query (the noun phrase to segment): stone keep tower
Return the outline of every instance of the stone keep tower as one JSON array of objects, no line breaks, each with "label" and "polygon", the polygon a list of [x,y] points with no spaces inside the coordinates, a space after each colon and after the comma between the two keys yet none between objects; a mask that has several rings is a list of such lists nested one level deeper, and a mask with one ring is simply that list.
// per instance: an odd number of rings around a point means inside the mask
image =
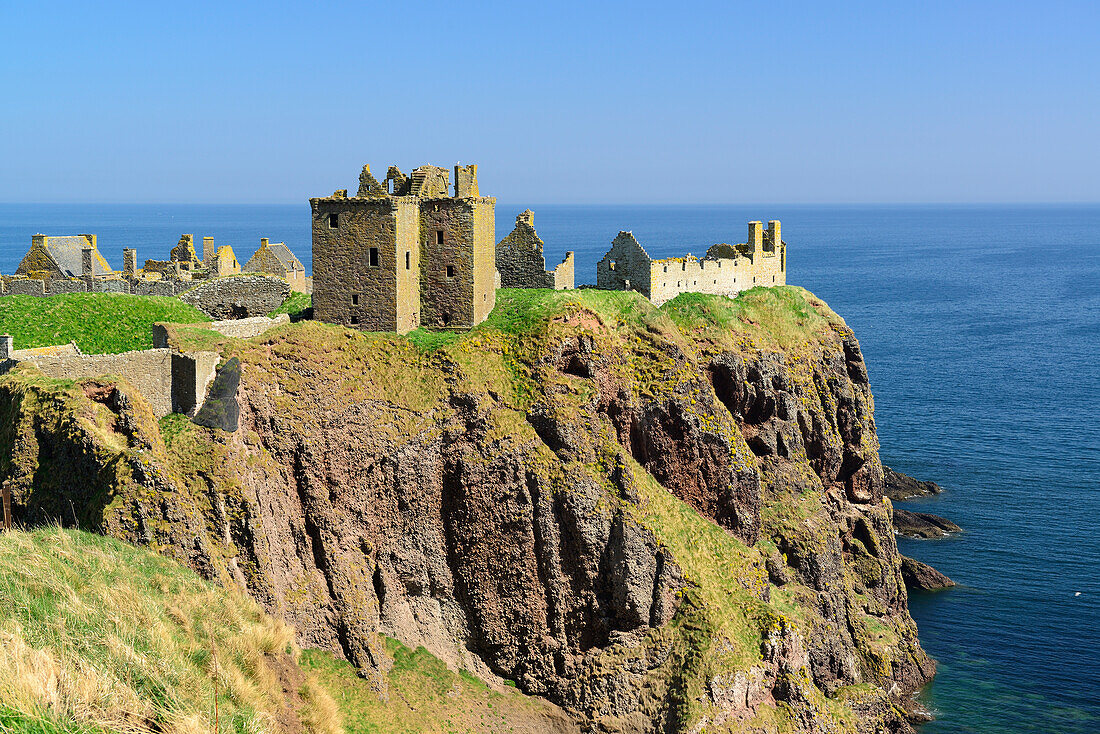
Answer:
[{"label": "stone keep tower", "polygon": [[371,331],[395,331],[403,334],[422,325],[434,327],[471,327],[483,321],[494,307],[498,277],[495,265],[495,198],[480,196],[475,166],[455,166],[455,195],[449,195],[449,171],[435,166],[420,166],[408,178],[391,166],[383,186],[364,165],[356,195],[349,197],[346,190],[339,190],[329,197],[311,199],[313,239],[313,306],[315,319]]}]

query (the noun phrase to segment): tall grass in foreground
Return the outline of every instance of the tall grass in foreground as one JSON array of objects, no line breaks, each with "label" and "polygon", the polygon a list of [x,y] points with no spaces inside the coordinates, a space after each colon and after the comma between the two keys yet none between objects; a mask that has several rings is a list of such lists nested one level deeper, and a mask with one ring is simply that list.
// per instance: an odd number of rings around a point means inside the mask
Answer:
[{"label": "tall grass in foreground", "polygon": [[341,731],[333,702],[318,684],[297,671],[296,687],[305,704],[296,713],[287,709],[283,691],[288,679],[276,673],[275,656],[288,655],[295,670],[298,653],[291,628],[265,615],[252,600],[212,586],[176,563],[109,538],[50,527],[30,532],[0,533],[0,730],[28,734],[104,732],[194,734],[215,731],[214,704],[216,688],[221,732],[259,734],[275,731],[278,716],[297,716],[310,731],[331,734]]}]

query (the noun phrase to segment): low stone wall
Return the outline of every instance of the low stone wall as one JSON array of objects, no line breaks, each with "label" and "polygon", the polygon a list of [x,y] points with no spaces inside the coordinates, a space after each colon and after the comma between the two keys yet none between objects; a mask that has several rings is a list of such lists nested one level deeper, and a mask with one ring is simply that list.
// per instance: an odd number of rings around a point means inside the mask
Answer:
[{"label": "low stone wall", "polygon": [[110,375],[122,378],[131,384],[150,405],[155,415],[160,418],[174,411],[192,416],[202,405],[221,358],[218,352],[176,353],[165,347],[115,354],[80,355],[79,350],[65,350],[58,348],[46,348],[41,352],[34,350],[14,350],[0,360],[6,367],[21,362],[33,364],[47,376],[57,379],[76,380]]},{"label": "low stone wall", "polygon": [[173,297],[193,287],[194,283],[189,281],[167,280],[137,280],[129,281],[119,278],[96,278],[89,281],[64,278],[54,278],[45,280],[19,277],[3,276],[0,280],[0,295],[21,295],[46,296],[70,293],[95,292],[118,293],[131,293],[136,295]]},{"label": "low stone wall", "polygon": [[13,279],[4,283],[5,287],[4,292],[5,295],[21,295],[42,296],[46,296],[45,285],[45,281],[39,280],[33,280]]},{"label": "low stone wall", "polygon": [[176,296],[193,287],[193,283],[189,281],[167,280],[148,281],[144,280],[135,280],[130,283],[130,293],[134,295],[171,297]]},{"label": "low stone wall", "polygon": [[33,364],[46,375],[54,378],[71,380],[109,375],[114,375],[125,379],[140,392],[158,417],[166,415],[173,410],[172,387],[172,353],[167,349],[153,349],[117,354],[81,355],[29,355],[19,360]]},{"label": "low stone wall", "polygon": [[225,336],[236,338],[248,338],[260,335],[273,327],[290,323],[289,315],[281,314],[272,319],[265,316],[231,320],[216,321],[209,325],[211,329],[220,333]]},{"label": "low stone wall", "polygon": [[239,275],[208,281],[180,295],[180,299],[218,320],[263,316],[279,307],[290,294],[291,288],[286,280],[274,276],[258,275]]}]

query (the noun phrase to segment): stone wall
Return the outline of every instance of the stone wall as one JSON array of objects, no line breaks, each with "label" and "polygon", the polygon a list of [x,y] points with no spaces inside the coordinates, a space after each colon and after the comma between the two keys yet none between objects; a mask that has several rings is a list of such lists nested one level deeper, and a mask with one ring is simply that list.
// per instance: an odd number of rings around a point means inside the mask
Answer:
[{"label": "stone wall", "polygon": [[0,280],[0,295],[23,295],[46,296],[70,293],[90,292],[103,293],[131,293],[135,295],[173,297],[195,286],[194,282],[171,280],[127,280],[119,278],[97,278],[79,279],[57,278],[44,279],[3,276]]},{"label": "stone wall", "polygon": [[168,279],[162,280],[150,280],[138,279],[130,282],[130,292],[135,295],[173,297],[178,295],[194,287],[194,282]]},{"label": "stone wall", "polygon": [[611,248],[597,264],[597,287],[606,290],[634,290],[650,298],[651,258],[630,231],[621,231],[612,242]]},{"label": "stone wall", "polygon": [[290,286],[285,280],[273,276],[255,275],[239,275],[207,281],[181,294],[179,299],[194,306],[214,319],[231,319],[263,316],[279,307],[290,293]]},{"label": "stone wall", "polygon": [[272,319],[265,316],[231,320],[214,321],[209,328],[225,336],[236,338],[249,338],[261,335],[272,328],[290,323],[290,317],[286,314],[280,314]]},{"label": "stone wall", "polygon": [[221,356],[218,352],[192,352],[190,353],[172,353],[171,357],[172,411],[193,417],[203,403],[207,390],[215,375]]},{"label": "stone wall", "polygon": [[574,252],[568,251],[563,261],[553,270],[553,287],[558,290],[565,289],[573,289],[575,286],[575,271]]},{"label": "stone wall", "polygon": [[574,287],[573,252],[568,252],[564,261],[552,271],[546,271],[544,244],[533,227],[533,214],[529,209],[517,216],[514,230],[496,245],[496,267],[500,274],[501,288],[541,288],[570,289]]},{"label": "stone wall", "polygon": [[159,418],[171,412],[173,407],[172,378],[172,355],[168,349],[152,349],[117,354],[83,355],[29,355],[22,357],[21,361],[31,363],[48,376],[59,379],[78,379],[113,375],[123,378],[141,393]]}]

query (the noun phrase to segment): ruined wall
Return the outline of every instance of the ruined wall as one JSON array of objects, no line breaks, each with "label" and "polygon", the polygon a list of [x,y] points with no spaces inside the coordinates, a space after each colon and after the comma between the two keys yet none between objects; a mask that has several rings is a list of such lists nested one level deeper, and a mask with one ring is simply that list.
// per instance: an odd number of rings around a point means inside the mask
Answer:
[{"label": "ruined wall", "polygon": [[692,292],[732,297],[744,290],[758,286],[786,285],[786,246],[781,239],[779,221],[771,221],[766,233],[761,222],[749,222],[749,243],[736,245],[720,244],[712,246],[705,257],[686,256],[652,260],[629,232],[621,232],[597,267],[597,283],[600,288],[616,290],[632,289],[641,292],[658,306],[681,294]]},{"label": "ruined wall", "polygon": [[274,327],[290,323],[289,314],[280,314],[272,319],[264,316],[232,320],[216,321],[210,324],[209,328],[225,336],[236,338],[251,338],[262,334]]},{"label": "ruined wall", "polygon": [[193,282],[167,279],[157,280],[150,280],[138,279],[130,282],[130,292],[135,295],[172,297],[177,296],[193,286]]},{"label": "ruined wall", "polygon": [[568,252],[564,260],[552,271],[547,271],[544,252],[544,243],[538,235],[533,224],[533,214],[529,209],[517,216],[514,230],[496,245],[496,267],[500,275],[501,288],[541,288],[570,289],[574,287],[574,273],[573,252]]},{"label": "ruined wall", "polygon": [[87,292],[88,288],[87,283],[83,281],[58,278],[49,280],[46,286],[46,291],[48,295],[52,295],[70,293],[80,293]]},{"label": "ruined wall", "polygon": [[117,354],[83,355],[26,355],[21,361],[32,363],[48,376],[59,379],[75,379],[113,375],[123,378],[140,391],[158,418],[173,412],[172,382],[172,355],[168,349],[152,349]]},{"label": "ruined wall", "polygon": [[232,319],[263,316],[279,307],[290,293],[290,286],[285,280],[272,276],[250,274],[234,276],[206,281],[179,296],[180,300],[194,306],[214,319]]},{"label": "ruined wall", "polygon": [[171,353],[171,377],[172,411],[193,417],[203,403],[207,390],[215,375],[222,355],[216,352]]},{"label": "ruined wall", "polygon": [[126,294],[130,293],[130,285],[126,280],[120,279],[99,279],[97,278],[90,281],[90,288],[91,292],[106,293],[122,293]]},{"label": "ruined wall", "polygon": [[621,231],[613,241],[610,249],[597,265],[597,286],[602,289],[611,290],[633,290],[641,293],[647,297],[651,297],[651,258],[630,231]]},{"label": "ruined wall", "polygon": [[573,289],[575,286],[575,271],[574,252],[568,251],[563,262],[556,266],[553,272],[553,287],[558,290],[565,289]]},{"label": "ruined wall", "polygon": [[46,295],[45,286],[45,281],[34,279],[12,279],[6,280],[5,295],[23,295],[42,296]]},{"label": "ruined wall", "polygon": [[[316,320],[372,331],[397,331],[396,271],[397,205],[389,198],[352,199],[335,197],[311,199],[312,217],[314,286],[312,303]],[[370,248],[378,248],[378,267],[370,264]],[[336,227],[332,227],[330,218],[334,213],[337,217]]]}]

